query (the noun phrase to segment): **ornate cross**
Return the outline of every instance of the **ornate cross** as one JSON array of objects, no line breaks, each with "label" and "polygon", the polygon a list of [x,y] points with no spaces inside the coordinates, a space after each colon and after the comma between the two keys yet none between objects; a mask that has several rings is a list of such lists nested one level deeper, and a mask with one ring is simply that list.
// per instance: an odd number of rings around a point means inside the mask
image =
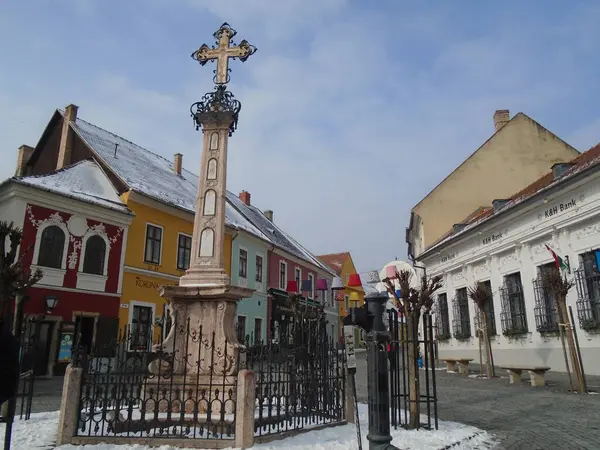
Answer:
[{"label": "ornate cross", "polygon": [[238,59],[244,63],[257,49],[245,40],[242,40],[239,45],[235,45],[231,39],[238,33],[225,22],[213,35],[216,40],[216,46],[210,47],[205,43],[191,55],[193,59],[197,60],[201,65],[205,65],[208,61],[217,60],[217,68],[215,72],[214,83],[221,85],[228,83],[230,80],[228,64],[229,64],[229,58]]}]

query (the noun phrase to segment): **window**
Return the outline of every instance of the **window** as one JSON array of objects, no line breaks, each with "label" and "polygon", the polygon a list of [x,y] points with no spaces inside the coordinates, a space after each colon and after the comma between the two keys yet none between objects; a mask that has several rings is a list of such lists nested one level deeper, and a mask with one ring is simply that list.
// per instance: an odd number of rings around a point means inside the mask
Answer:
[{"label": "window", "polygon": [[546,274],[558,271],[556,264],[553,262],[538,267],[538,277],[533,281],[535,298],[534,315],[536,323],[536,328],[540,333],[553,332],[558,332],[557,309],[557,300],[556,295],[553,291],[547,284],[545,277]]},{"label": "window", "polygon": [[314,275],[311,273],[309,273],[308,276],[308,280],[310,281],[311,285],[311,290],[309,294],[309,298],[312,299],[314,299],[315,295],[314,294],[315,289],[314,280]]},{"label": "window", "polygon": [[279,279],[279,285],[280,289],[284,290],[286,289],[287,273],[287,264],[281,260],[280,264]]},{"label": "window", "polygon": [[595,329],[600,327],[600,274],[598,267],[597,250],[579,255],[580,267],[575,272],[575,280],[578,299],[577,300],[577,307],[579,322],[582,329],[589,330]]},{"label": "window", "polygon": [[149,350],[151,346],[152,332],[152,308],[147,306],[133,305],[131,328],[131,349],[141,351]]},{"label": "window", "polygon": [[160,227],[148,224],[147,223],[146,233],[145,254],[144,259],[147,263],[159,265],[160,263],[162,239],[162,235],[163,231]]},{"label": "window", "polygon": [[247,278],[247,277],[248,255],[247,250],[239,248],[239,271],[238,273],[240,278]]},{"label": "window", "polygon": [[301,289],[301,269],[297,267],[295,269],[295,280],[299,290]]},{"label": "window", "polygon": [[349,295],[344,295],[344,307],[346,312],[350,311],[349,310]]},{"label": "window", "polygon": [[528,329],[526,315],[525,304],[521,279],[520,272],[504,276],[504,285],[500,290],[502,302],[501,320],[503,335],[516,335],[528,333]]},{"label": "window", "polygon": [[262,283],[263,279],[263,257],[259,255],[256,255],[255,259],[256,267],[256,272],[255,281],[259,283]]},{"label": "window", "polygon": [[246,317],[241,315],[239,315],[237,321],[236,329],[238,341],[243,344],[246,340]]},{"label": "window", "polygon": [[323,305],[328,304],[328,291],[326,290],[320,291],[321,293],[321,298],[320,300]]},{"label": "window", "polygon": [[181,233],[178,236],[177,266],[177,269],[182,270],[186,270],[190,267],[191,255],[192,237]]},{"label": "window", "polygon": [[437,300],[437,319],[437,336],[438,340],[446,340],[451,338],[448,306],[447,298],[447,294],[443,293],[438,295]]},{"label": "window", "polygon": [[38,260],[37,264],[40,266],[52,268],[61,269],[63,257],[65,241],[65,234],[60,227],[53,225],[45,228],[42,233],[39,249]]},{"label": "window", "polygon": [[453,325],[454,337],[457,339],[467,339],[471,337],[470,317],[469,313],[468,302],[467,287],[456,290],[453,306]]},{"label": "window", "polygon": [[262,340],[262,319],[260,318],[255,318],[254,321],[254,341],[257,345],[261,344]]},{"label": "window", "polygon": [[[481,282],[488,293],[488,298],[484,305],[483,311],[485,312],[487,326],[488,336],[495,336],[497,332],[495,320],[495,314],[492,291],[490,280]],[[478,310],[477,315],[478,327],[481,327],[481,312]]]},{"label": "window", "polygon": [[86,240],[83,268],[83,272],[86,273],[98,275],[104,275],[104,268],[106,253],[106,243],[102,237],[97,235],[93,235]]}]

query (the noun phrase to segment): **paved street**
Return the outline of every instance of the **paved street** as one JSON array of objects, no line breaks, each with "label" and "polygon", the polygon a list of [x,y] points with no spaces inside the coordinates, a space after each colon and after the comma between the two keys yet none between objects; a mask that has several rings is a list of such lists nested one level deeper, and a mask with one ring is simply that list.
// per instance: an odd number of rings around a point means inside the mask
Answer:
[{"label": "paved street", "polygon": [[[499,442],[499,449],[508,450],[534,450],[538,449],[567,450],[596,450],[600,448],[600,395],[575,395],[567,392],[568,382],[567,377],[557,373],[550,373],[547,377],[549,387],[533,388],[529,385],[509,386],[507,377],[501,371],[496,372],[503,378],[491,380],[471,378],[436,370],[438,384],[439,412],[441,420],[460,422],[481,428],[495,435]],[[367,397],[365,353],[357,355],[357,390],[360,401],[366,401]],[[600,378],[594,377],[587,381],[590,388],[600,392]]]}]

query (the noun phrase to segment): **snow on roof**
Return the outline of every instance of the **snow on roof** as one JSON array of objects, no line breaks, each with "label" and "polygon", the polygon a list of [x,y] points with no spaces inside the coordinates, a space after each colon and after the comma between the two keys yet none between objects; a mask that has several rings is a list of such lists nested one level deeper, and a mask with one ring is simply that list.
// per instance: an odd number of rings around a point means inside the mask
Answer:
[{"label": "snow on roof", "polygon": [[[89,146],[131,189],[154,199],[194,213],[197,193],[198,176],[182,168],[181,176],[174,171],[173,162],[119,136],[78,118],[71,125],[75,131]],[[236,229],[240,229],[267,241],[316,266],[330,273],[331,269],[324,265],[310,252],[266,218],[262,212],[253,206],[246,205],[234,194],[227,192],[226,213],[226,225]]]},{"label": "snow on roof", "polygon": [[119,211],[129,213],[130,211],[120,198],[107,176],[95,161],[84,160],[47,175],[13,178],[12,180],[18,183],[46,190]]},{"label": "snow on roof", "polygon": [[[173,167],[173,162],[110,132],[78,118],[72,127],[78,134],[108,166],[112,168],[116,173],[132,190],[143,194],[154,199],[185,210],[194,214],[198,182],[198,176],[182,168],[182,175],[176,174]],[[230,204],[226,204],[226,224],[233,228],[242,229],[262,239],[268,240],[266,236],[250,222],[233,209]]]}]

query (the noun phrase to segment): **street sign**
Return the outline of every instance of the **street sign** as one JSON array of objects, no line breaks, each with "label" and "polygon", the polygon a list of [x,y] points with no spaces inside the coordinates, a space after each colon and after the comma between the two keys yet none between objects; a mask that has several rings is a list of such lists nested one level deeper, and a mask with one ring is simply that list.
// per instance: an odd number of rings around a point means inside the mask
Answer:
[{"label": "street sign", "polygon": [[348,369],[356,369],[355,343],[354,338],[354,326],[348,325],[343,326],[344,332],[345,345],[347,360],[347,365]]}]

